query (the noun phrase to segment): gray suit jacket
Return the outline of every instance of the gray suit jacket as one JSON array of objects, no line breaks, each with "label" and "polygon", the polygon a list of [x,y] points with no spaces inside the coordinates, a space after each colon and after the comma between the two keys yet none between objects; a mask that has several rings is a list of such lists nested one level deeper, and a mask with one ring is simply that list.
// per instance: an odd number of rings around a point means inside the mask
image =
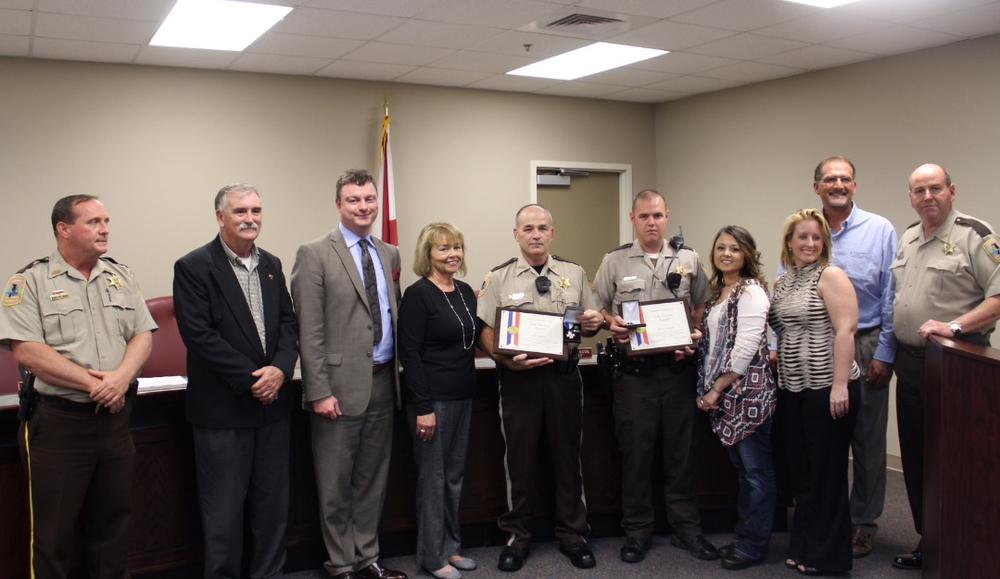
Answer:
[{"label": "gray suit jacket", "polygon": [[[304,407],[309,411],[312,402],[331,396],[337,397],[344,415],[353,416],[362,414],[368,406],[372,388],[372,319],[362,279],[338,226],[328,234],[299,246],[291,276],[291,289],[299,324],[300,350]],[[389,288],[392,327],[395,332],[400,291],[398,284],[400,265],[398,249],[373,237]],[[401,404],[397,362],[394,369],[397,407]]]}]

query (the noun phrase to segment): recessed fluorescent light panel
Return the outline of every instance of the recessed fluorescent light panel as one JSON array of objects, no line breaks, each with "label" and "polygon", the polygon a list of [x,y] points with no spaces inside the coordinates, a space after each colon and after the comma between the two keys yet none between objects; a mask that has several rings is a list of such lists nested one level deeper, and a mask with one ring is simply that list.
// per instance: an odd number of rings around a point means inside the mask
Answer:
[{"label": "recessed fluorescent light panel", "polygon": [[857,0],[785,0],[787,1],[802,4],[823,8],[831,8],[856,2]]},{"label": "recessed fluorescent light panel", "polygon": [[178,0],[152,39],[149,45],[233,51],[242,51],[291,11],[291,7],[226,0]]},{"label": "recessed fluorescent light panel", "polygon": [[669,51],[617,44],[598,42],[507,72],[508,75],[527,76],[563,80],[572,80],[645,60],[668,53]]}]

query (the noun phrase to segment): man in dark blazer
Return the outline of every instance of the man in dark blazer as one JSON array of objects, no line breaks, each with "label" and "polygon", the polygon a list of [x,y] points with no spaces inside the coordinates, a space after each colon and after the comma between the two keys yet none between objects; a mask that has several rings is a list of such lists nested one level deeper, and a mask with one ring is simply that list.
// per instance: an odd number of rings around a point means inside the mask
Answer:
[{"label": "man in dark blazer", "polygon": [[239,184],[222,188],[214,198],[220,236],[176,261],[173,292],[178,327],[187,350],[186,416],[193,426],[196,472],[205,542],[205,578],[240,578],[245,514],[250,523],[252,554],[248,574],[252,579],[283,576],[289,493],[290,415],[294,396],[290,385],[297,357],[297,325],[279,259],[254,245],[260,230],[262,213],[261,196],[252,186]]},{"label": "man in dark blazer", "polygon": [[311,414],[312,445],[321,515],[321,527],[328,556],[325,569],[337,579],[372,577],[383,579],[405,579],[406,574],[383,568],[379,562],[378,526],[385,496],[391,447],[394,400],[399,401],[398,368],[394,351],[400,263],[398,249],[371,236],[372,225],[378,214],[377,191],[368,172],[353,169],[337,180],[336,203],[341,222],[331,232],[298,248],[291,283],[299,323],[302,358],[303,405]]}]

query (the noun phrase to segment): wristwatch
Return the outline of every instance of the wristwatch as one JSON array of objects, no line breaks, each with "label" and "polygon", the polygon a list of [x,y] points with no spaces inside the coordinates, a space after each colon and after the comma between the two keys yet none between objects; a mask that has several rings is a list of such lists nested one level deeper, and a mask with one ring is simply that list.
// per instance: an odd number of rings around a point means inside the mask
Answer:
[{"label": "wristwatch", "polygon": [[963,331],[961,325],[957,321],[953,320],[947,323],[952,332],[954,337],[958,337],[962,335]]}]

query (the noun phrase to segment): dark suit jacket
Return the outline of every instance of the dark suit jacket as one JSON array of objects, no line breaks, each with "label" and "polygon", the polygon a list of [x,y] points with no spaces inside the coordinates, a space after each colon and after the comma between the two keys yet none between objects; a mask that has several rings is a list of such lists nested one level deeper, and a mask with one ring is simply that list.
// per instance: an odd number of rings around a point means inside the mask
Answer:
[{"label": "dark suit jacket", "polygon": [[[174,266],[173,294],[178,328],[187,349],[188,384],[186,394],[186,411],[189,422],[197,426],[211,428],[234,428],[259,426],[289,417],[294,398],[291,382],[298,353],[296,319],[279,259],[261,249],[258,268],[264,309],[266,348],[262,348],[256,327],[242,290],[223,249],[221,239],[217,238],[179,259]],[[265,406],[253,396],[250,389],[257,379],[250,373],[269,364],[285,372],[286,382],[275,401]]]}]

